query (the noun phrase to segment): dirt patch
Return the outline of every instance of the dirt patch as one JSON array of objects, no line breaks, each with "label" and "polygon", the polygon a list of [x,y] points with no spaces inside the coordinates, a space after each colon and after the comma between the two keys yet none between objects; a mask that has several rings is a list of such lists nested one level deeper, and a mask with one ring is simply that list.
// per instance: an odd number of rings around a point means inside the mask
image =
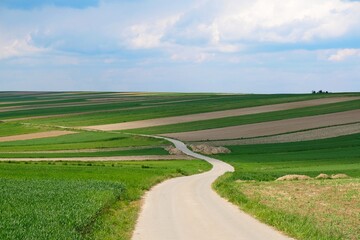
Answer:
[{"label": "dirt patch", "polygon": [[201,153],[203,154],[210,155],[226,153],[230,153],[231,151],[228,149],[224,147],[216,147],[204,144],[199,144],[201,145],[190,145],[190,148],[195,152]]},{"label": "dirt patch", "polygon": [[87,161],[135,161],[156,160],[193,160],[194,158],[188,156],[166,155],[147,155],[145,156],[124,156],[102,157],[84,157],[62,158],[0,158],[0,161],[17,161],[15,162],[22,161]]},{"label": "dirt patch", "polygon": [[182,151],[181,151],[175,147],[171,146],[169,146],[164,149],[170,153],[168,154],[175,155],[184,155]]},{"label": "dirt patch", "polygon": [[322,173],[320,174],[316,177],[314,178],[317,179],[329,179],[332,177],[327,174]]},{"label": "dirt patch", "polygon": [[350,178],[348,175],[344,174],[335,174],[331,176],[331,179],[345,179]]},{"label": "dirt patch", "polygon": [[84,128],[89,129],[102,130],[106,131],[115,130],[121,130],[141,128],[157,126],[173,124],[196,121],[213,119],[236,116],[261,113],[268,112],[285,110],[319,105],[333,103],[341,102],[359,99],[359,97],[340,97],[336,98],[327,98],[311,100],[295,102],[261,106],[220,111],[211,112],[195,114],[172,117],[145,120],[129,122],[113,124],[100,125],[84,127]]},{"label": "dirt patch", "polygon": [[311,177],[304,175],[286,175],[281,177],[275,180],[278,181],[286,181],[301,180],[308,180],[312,179]]},{"label": "dirt patch", "polygon": [[[261,137],[246,139],[232,140],[212,141],[206,143],[215,146],[238,145],[255,144],[278,143],[291,142],[306,141],[318,139],[323,139],[336,137],[353,134],[360,133],[360,123],[354,123],[356,124],[351,124],[336,126],[320,128],[320,129],[307,130],[299,132],[291,133],[287,133],[275,136]],[[196,142],[193,144],[201,144]]]},{"label": "dirt patch", "polygon": [[329,114],[325,114],[316,116],[305,117],[266,122],[229,127],[196,131],[178,133],[162,134],[164,136],[179,139],[185,141],[198,141],[211,140],[230,139],[247,138],[261,136],[272,135],[309,129],[345,124],[360,122],[360,110],[351,110],[353,111],[348,111]]},{"label": "dirt patch", "polygon": [[47,132],[34,133],[28,134],[16,135],[14,136],[0,137],[0,142],[16,141],[21,140],[26,140],[42,138],[55,137],[64,135],[73,134],[77,132],[69,131],[49,131]]},{"label": "dirt patch", "polygon": [[22,110],[24,108],[21,106],[11,106],[7,107],[1,107],[0,109],[0,113],[3,112],[14,111],[18,110]]}]

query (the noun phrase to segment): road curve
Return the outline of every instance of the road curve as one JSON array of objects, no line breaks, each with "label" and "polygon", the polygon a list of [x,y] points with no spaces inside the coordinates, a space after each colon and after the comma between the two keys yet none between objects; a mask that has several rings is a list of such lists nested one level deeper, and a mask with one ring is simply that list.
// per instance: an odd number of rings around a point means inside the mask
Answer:
[{"label": "road curve", "polygon": [[239,208],[223,199],[212,190],[211,184],[220,176],[226,172],[234,171],[232,166],[219,160],[201,155],[193,152],[188,149],[184,143],[173,139],[163,138],[175,144],[176,147],[187,155],[204,160],[213,165],[212,170],[201,174],[171,179],[164,182],[154,187],[145,196],[145,201],[132,237],[133,240],[252,240],[259,239],[275,240],[290,239],[268,226],[260,222],[239,210]]}]

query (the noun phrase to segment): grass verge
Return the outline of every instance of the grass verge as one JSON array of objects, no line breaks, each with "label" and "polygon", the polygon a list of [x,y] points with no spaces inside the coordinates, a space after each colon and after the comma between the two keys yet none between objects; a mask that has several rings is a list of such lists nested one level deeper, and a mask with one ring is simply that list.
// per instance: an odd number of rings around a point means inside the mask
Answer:
[{"label": "grass verge", "polygon": [[129,239],[136,220],[139,207],[139,200],[143,193],[154,185],[168,178],[182,175],[193,174],[208,170],[210,165],[202,161],[145,161],[147,162],[77,163],[70,162],[52,163],[0,163],[0,211],[2,215],[0,219],[0,239]]},{"label": "grass verge", "polygon": [[[360,173],[360,134],[329,139],[291,143],[234,146],[230,147],[232,154],[215,156],[235,166],[235,172],[224,175],[214,183],[214,187],[220,195],[238,205],[242,209],[264,222],[298,239],[357,239],[360,231],[358,190]],[[276,178],[289,174],[302,174],[314,177],[321,173],[333,174],[340,173],[345,173],[353,178],[342,180],[318,180],[283,182],[274,182]]]}]

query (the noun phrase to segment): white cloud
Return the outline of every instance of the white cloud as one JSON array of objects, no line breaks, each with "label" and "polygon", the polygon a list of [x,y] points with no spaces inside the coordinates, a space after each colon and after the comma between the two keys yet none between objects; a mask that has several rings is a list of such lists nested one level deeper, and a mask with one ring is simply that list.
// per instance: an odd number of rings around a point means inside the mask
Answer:
[{"label": "white cloud", "polygon": [[151,23],[143,23],[131,25],[123,34],[131,48],[140,49],[145,48],[154,48],[159,47],[163,44],[161,40],[167,30],[173,26],[177,22],[181,15],[175,15],[155,21]]},{"label": "white cloud", "polygon": [[199,0],[194,2],[193,7],[174,14],[170,17],[154,17],[143,22],[134,23],[124,31],[122,35],[126,40],[127,46],[134,49],[158,48],[168,52],[172,60],[183,61],[187,60],[199,62],[211,59],[217,54],[236,53],[248,48],[250,41],[252,46],[260,45],[264,42],[277,43],[303,43],[316,42],[320,40],[329,40],[343,37],[360,29],[360,3],[355,1],[331,0],[315,0],[311,1],[291,0],[286,1],[280,0]]},{"label": "white cloud", "polygon": [[171,60],[175,61],[179,61],[190,62],[201,63],[210,60],[214,57],[214,54],[211,54],[199,51],[200,52],[192,52],[186,51],[188,52],[181,52],[175,53],[171,55]]},{"label": "white cloud", "polygon": [[32,45],[32,40],[30,35],[28,35],[23,38],[17,38],[10,40],[6,40],[0,39],[0,59],[7,59],[7,58],[23,56],[30,55],[38,53],[45,51],[44,49],[38,48]]},{"label": "white cloud", "polygon": [[354,56],[359,56],[360,58],[360,49],[340,49],[334,54],[329,57],[328,60],[333,61],[337,61],[337,62],[346,60],[348,58]]},{"label": "white cloud", "polygon": [[[208,35],[208,39],[212,42],[252,40],[258,42],[305,42],[319,39],[327,39],[342,36],[355,27],[359,27],[360,17],[360,3],[337,0],[318,0],[308,1],[290,0],[286,1],[280,0],[245,0],[241,1],[235,0],[223,1],[216,14],[205,22],[200,24],[194,31],[202,31]],[[218,0],[208,1],[201,7],[206,8]]]}]

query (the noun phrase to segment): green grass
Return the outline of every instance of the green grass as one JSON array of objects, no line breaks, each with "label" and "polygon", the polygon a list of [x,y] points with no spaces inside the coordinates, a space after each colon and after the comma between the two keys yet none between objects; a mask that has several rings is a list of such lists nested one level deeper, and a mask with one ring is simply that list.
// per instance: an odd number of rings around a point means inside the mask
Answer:
[{"label": "green grass", "polygon": [[77,152],[55,153],[0,153],[0,158],[58,158],[81,157],[100,157],[123,156],[130,156],[153,155],[170,155],[164,148],[149,148],[147,149],[135,149],[131,150],[113,151],[109,151],[87,152]]},{"label": "green grass", "polygon": [[119,133],[103,132],[81,132],[73,134],[56,137],[27,140],[4,142],[0,142],[0,148],[2,152],[30,151],[65,150],[89,149],[102,148],[134,147],[139,146],[153,146],[168,145],[168,142],[159,139],[137,136],[133,136]]},{"label": "green grass", "polygon": [[288,174],[305,174],[313,177],[322,172],[331,174],[340,172],[345,173],[353,177],[360,177],[360,133],[352,135],[328,139],[291,143],[251,145],[229,146],[232,153],[227,155],[222,155],[216,156],[220,159],[227,161],[235,167],[236,171],[233,175],[234,180],[238,179],[249,180],[261,180],[265,181],[274,180],[279,177]]},{"label": "green grass", "polygon": [[52,128],[46,127],[42,127],[30,125],[27,125],[19,123],[8,123],[0,122],[0,137],[4,137],[9,136],[24,134],[35,133],[49,130]]},{"label": "green grass", "polygon": [[194,131],[208,129],[212,129],[216,128],[234,126],[271,121],[301,117],[311,116],[354,110],[360,109],[360,100],[351,101],[310,107],[287,110],[264,113],[222,118],[207,120],[175,124],[153,127],[128,130],[126,132],[149,134],[172,133],[179,132]]},{"label": "green grass", "polygon": [[[277,178],[289,174],[302,174],[314,177],[321,173],[331,174],[344,173],[354,178],[360,178],[360,134],[352,135],[322,140],[318,140],[292,143],[268,144],[254,145],[230,146],[231,154],[215,156],[229,163],[235,167],[235,172],[227,174],[221,177],[215,182],[214,187],[219,194],[228,199],[259,219],[285,232],[298,239],[343,239],[346,233],[339,231],[327,231],[330,227],[325,224],[318,224],[311,214],[305,215],[301,215],[269,206],[262,203],[261,197],[253,199],[244,194],[241,187],[247,182],[255,181],[259,184],[273,181]],[[246,181],[242,183],[238,180]]]},{"label": "green grass", "polygon": [[[189,100],[201,100],[207,96],[191,97],[161,97],[157,96],[143,97],[132,96],[130,100],[129,97],[123,97],[119,95],[107,94],[96,94],[95,97],[89,97],[85,95],[75,95],[75,97],[66,95],[63,100],[53,100],[25,102],[21,101],[11,104],[0,105],[0,109],[7,106],[23,106],[34,108],[32,109],[25,109],[11,110],[3,112],[0,112],[0,119],[5,119],[20,118],[42,116],[61,114],[83,113],[95,111],[114,110],[120,110],[132,107],[146,107],[151,108],[151,105],[157,106],[162,103],[166,104],[168,101]],[[91,103],[86,101],[88,99],[101,100],[104,98],[111,98],[115,101],[110,103],[106,101],[102,103],[96,102]],[[73,103],[68,106],[62,106],[61,103]],[[83,105],[84,102],[90,105]],[[52,105],[46,106],[46,104],[54,104]],[[78,103],[83,104],[77,106]],[[60,104],[57,107],[56,104]]]},{"label": "green grass", "polygon": [[[199,161],[149,161],[145,162],[91,163],[70,163],[66,162],[56,163],[0,163],[0,210],[1,214],[0,223],[0,239],[130,239],[131,230],[134,226],[139,206],[138,202],[143,193],[155,184],[160,182],[167,178],[186,174],[192,174],[210,169],[209,164]],[[117,227],[111,227],[113,223]]]}]

